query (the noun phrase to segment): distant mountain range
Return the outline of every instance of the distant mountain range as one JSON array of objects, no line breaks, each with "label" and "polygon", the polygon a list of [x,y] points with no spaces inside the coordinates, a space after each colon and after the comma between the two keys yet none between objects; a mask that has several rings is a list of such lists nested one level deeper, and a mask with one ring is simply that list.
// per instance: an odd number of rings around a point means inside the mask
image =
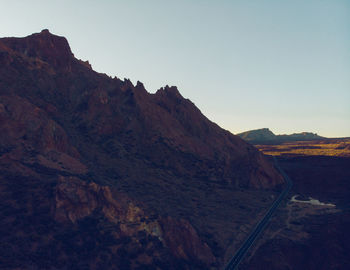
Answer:
[{"label": "distant mountain range", "polygon": [[285,134],[281,135],[275,135],[272,131],[267,128],[263,128],[261,129],[252,130],[236,134],[240,137],[246,141],[247,141],[254,144],[264,143],[269,144],[285,142],[294,141],[301,141],[314,140],[325,139],[325,137],[320,136],[315,133],[307,132],[295,133],[288,135]]}]

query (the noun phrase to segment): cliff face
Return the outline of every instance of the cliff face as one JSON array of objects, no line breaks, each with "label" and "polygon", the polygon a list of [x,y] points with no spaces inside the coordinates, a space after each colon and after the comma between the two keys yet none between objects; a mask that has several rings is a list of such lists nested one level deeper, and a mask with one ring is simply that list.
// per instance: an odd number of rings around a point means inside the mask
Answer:
[{"label": "cliff face", "polygon": [[[52,259],[53,255],[44,253],[48,247],[57,251],[56,267],[81,261],[84,256],[91,256],[90,267],[99,267],[106,261],[116,268],[127,269],[123,262],[133,269],[140,265],[161,265],[164,269],[167,264],[187,268],[196,267],[202,269],[216,264],[222,254],[213,255],[212,247],[205,243],[209,238],[203,238],[203,232],[197,233],[202,221],[187,209],[194,201],[198,210],[205,209],[206,195],[220,194],[223,189],[228,198],[234,197],[232,192],[239,189],[274,189],[282,184],[282,178],[268,161],[252,146],[209,121],[190,100],[184,99],[175,87],[165,87],[150,95],[139,81],[135,87],[128,79],[124,81],[94,72],[89,64],[74,57],[65,38],[56,36],[46,31],[23,38],[0,38],[0,160],[2,203],[2,227],[14,230],[15,234],[24,235],[19,241],[25,246],[23,251],[16,247],[14,239],[2,231],[2,250],[10,249],[16,254],[25,254],[18,261],[20,267],[34,254],[43,252],[35,262],[46,263],[41,259],[46,256]],[[74,245],[74,251],[73,262],[69,261],[69,245]],[[207,207],[225,209],[214,200]],[[93,256],[86,249],[91,244],[97,255]],[[41,226],[26,228],[26,222]],[[19,221],[20,213],[25,213],[24,221]],[[216,223],[214,215],[208,222]],[[34,241],[27,240],[34,237],[41,238]],[[8,267],[14,267],[8,259]]]}]

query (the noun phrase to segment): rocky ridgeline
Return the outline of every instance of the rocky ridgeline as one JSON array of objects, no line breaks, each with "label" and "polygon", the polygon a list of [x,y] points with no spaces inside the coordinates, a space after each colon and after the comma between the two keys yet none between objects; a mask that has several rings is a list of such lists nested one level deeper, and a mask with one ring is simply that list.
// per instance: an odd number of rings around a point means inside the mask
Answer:
[{"label": "rocky ridgeline", "polygon": [[[188,205],[186,193],[190,189],[198,201],[205,200],[204,192],[216,192],[214,185],[227,190],[246,189],[276,189],[284,182],[268,160],[252,146],[208,120],[192,102],[182,97],[177,88],[167,86],[152,94],[148,93],[139,81],[135,86],[128,80],[113,79],[106,75],[94,72],[89,63],[74,58],[66,39],[52,34],[46,29],[39,33],[23,38],[0,38],[0,149],[1,235],[0,260],[5,268],[23,268],[38,267],[48,269],[72,266],[96,268],[109,267],[117,269],[158,266],[162,269],[203,269],[218,265],[222,255],[215,253],[213,243],[207,244],[207,239],[189,222],[200,222],[190,215],[172,217],[164,213],[170,213],[172,200],[176,197],[181,202],[176,205],[180,210]],[[178,188],[180,182],[187,188]]]}]

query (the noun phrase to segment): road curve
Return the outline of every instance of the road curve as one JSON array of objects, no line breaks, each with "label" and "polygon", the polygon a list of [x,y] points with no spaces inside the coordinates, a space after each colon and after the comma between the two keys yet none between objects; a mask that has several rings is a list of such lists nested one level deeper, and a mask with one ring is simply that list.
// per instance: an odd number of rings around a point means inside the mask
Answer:
[{"label": "road curve", "polygon": [[279,171],[283,177],[285,181],[285,188],[278,197],[273,203],[264,216],[256,226],[245,241],[240,248],[231,259],[224,269],[227,270],[231,270],[236,269],[246,254],[249,249],[260,234],[264,229],[271,218],[273,214],[282,201],[286,196],[290,190],[292,186],[292,182],[290,179],[281,168],[278,163],[277,159],[273,156],[275,166]]}]

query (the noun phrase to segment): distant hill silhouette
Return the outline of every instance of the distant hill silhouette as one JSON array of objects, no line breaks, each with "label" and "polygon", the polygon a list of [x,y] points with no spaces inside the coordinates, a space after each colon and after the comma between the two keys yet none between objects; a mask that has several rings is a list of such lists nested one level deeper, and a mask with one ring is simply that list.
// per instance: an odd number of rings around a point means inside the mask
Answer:
[{"label": "distant hill silhouette", "polygon": [[262,143],[269,144],[270,144],[293,141],[303,141],[314,140],[325,139],[325,137],[320,136],[315,133],[307,132],[295,133],[288,135],[285,134],[281,135],[275,135],[272,131],[267,128],[263,128],[261,129],[252,130],[236,134],[239,136],[243,139],[251,143],[256,144]]}]

